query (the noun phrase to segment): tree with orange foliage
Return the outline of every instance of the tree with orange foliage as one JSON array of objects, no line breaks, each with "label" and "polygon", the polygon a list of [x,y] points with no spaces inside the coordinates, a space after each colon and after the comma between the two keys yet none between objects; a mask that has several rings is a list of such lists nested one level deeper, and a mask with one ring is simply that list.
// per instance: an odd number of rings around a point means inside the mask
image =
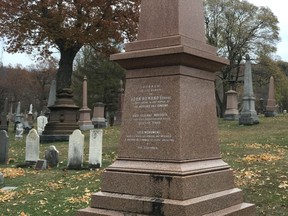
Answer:
[{"label": "tree with orange foliage", "polygon": [[19,52],[31,53],[36,47],[43,57],[48,57],[52,46],[59,50],[60,54],[59,68],[57,74],[57,93],[61,93],[64,89],[69,89],[71,85],[71,77],[73,69],[73,61],[78,51],[86,44],[92,44],[97,46],[100,52],[112,46],[113,43],[121,43],[125,40],[133,40],[136,35],[140,0],[42,0],[0,0],[0,36],[7,39],[7,51],[12,53]]}]

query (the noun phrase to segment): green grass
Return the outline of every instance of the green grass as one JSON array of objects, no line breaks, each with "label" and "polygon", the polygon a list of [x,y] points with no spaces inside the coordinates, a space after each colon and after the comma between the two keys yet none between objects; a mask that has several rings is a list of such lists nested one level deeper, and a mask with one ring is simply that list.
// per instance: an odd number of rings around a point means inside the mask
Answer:
[{"label": "green grass", "polygon": [[[96,170],[84,170],[78,171],[66,170],[68,149],[68,142],[53,143],[60,152],[60,167],[41,171],[37,171],[31,168],[23,169],[15,169],[16,165],[24,162],[25,154],[25,138],[21,141],[14,141],[14,133],[11,127],[9,131],[10,143],[9,153],[10,163],[6,165],[0,165],[0,169],[6,175],[3,187],[6,186],[14,186],[19,187],[15,190],[7,193],[0,192],[0,216],[10,216],[27,215],[31,216],[46,215],[75,215],[77,210],[89,206],[91,193],[100,190],[100,178],[104,168],[113,162],[116,159],[119,136],[119,127],[104,129],[103,146],[103,168]],[[245,202],[255,203],[257,208],[257,215],[276,216],[287,215],[288,209],[288,179],[287,175],[288,169],[288,115],[271,118],[260,117],[260,125],[248,126],[239,126],[237,122],[224,121],[219,118],[219,140],[223,159],[231,166],[234,171],[236,186],[243,190]],[[87,166],[89,134],[85,131],[85,162],[84,166]],[[40,157],[44,159],[44,153],[46,149],[50,144],[40,144]]]}]

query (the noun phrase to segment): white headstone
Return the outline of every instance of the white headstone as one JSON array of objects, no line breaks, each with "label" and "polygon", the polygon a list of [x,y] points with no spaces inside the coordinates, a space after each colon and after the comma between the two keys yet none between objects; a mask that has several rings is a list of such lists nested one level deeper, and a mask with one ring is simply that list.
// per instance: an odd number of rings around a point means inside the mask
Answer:
[{"label": "white headstone", "polygon": [[43,130],[44,132],[45,127],[48,122],[48,120],[46,116],[40,116],[38,117],[37,118],[37,130],[39,135],[42,135]]},{"label": "white headstone", "polygon": [[31,103],[30,105],[28,114],[31,114],[32,116],[33,112],[33,105]]},{"label": "white headstone", "polygon": [[31,129],[28,134],[26,138],[26,146],[25,157],[25,161],[30,162],[37,162],[39,159],[39,136],[36,130],[35,129]]},{"label": "white headstone", "polygon": [[89,149],[89,166],[93,168],[94,167],[101,167],[102,165],[102,144],[103,130],[101,129],[93,129],[95,130],[90,130],[90,134]]},{"label": "white headstone", "polygon": [[8,160],[8,156],[9,142],[9,138],[7,132],[5,130],[1,130],[0,133],[0,164],[6,164]]},{"label": "white headstone", "polygon": [[15,140],[20,139],[24,138],[23,137],[24,128],[22,123],[18,123],[16,126]]},{"label": "white headstone", "polygon": [[69,136],[69,140],[68,159],[68,163],[67,165],[68,169],[81,169],[82,167],[83,162],[84,146],[84,136],[79,129],[75,130],[74,130],[72,134]]}]

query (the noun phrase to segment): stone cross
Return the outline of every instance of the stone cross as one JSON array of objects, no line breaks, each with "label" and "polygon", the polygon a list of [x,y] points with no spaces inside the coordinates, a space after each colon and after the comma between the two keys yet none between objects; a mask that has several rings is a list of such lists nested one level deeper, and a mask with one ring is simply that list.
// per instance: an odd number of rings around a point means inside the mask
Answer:
[{"label": "stone cross", "polygon": [[103,130],[101,129],[93,129],[95,130],[90,130],[89,150],[89,166],[92,168],[97,168],[102,167],[102,144]]},{"label": "stone cross", "polygon": [[68,157],[68,161],[67,168],[70,169],[81,169],[83,164],[84,145],[84,136],[79,129],[76,129],[69,137]]},{"label": "stone cross", "polygon": [[259,119],[257,115],[257,113],[255,109],[255,98],[253,90],[252,74],[252,70],[251,63],[249,55],[246,55],[246,61],[244,75],[244,89],[242,101],[242,109],[240,114],[239,123],[241,125],[252,125],[257,124],[259,123]]},{"label": "stone cross", "polygon": [[266,117],[272,117],[277,115],[276,110],[277,109],[276,105],[275,94],[275,90],[274,77],[272,76],[270,77],[269,86],[268,98],[267,102],[265,114]]},{"label": "stone cross", "polygon": [[8,162],[9,156],[8,158],[9,146],[9,137],[7,133],[8,132],[4,130],[0,130],[0,164],[5,164]]},{"label": "stone cross", "polygon": [[36,163],[39,159],[39,136],[36,130],[35,129],[31,129],[28,134],[26,138],[26,142],[25,157],[25,161],[28,162],[34,162]]}]

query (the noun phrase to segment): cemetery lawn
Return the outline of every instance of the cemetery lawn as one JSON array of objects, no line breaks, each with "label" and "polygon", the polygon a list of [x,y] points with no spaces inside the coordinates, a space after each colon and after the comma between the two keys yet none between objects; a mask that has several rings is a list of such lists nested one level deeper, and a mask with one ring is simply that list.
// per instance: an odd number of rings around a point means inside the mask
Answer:
[{"label": "cemetery lawn", "polygon": [[[24,216],[61,215],[66,216],[75,215],[77,210],[89,206],[90,202],[90,197],[93,192],[100,190],[101,174],[104,168],[110,164],[116,159],[120,127],[112,127],[104,130],[103,145],[103,168],[96,170],[67,170],[68,142],[53,143],[60,152],[60,163],[58,168],[49,169],[41,171],[36,170],[32,168],[16,168],[17,165],[24,162],[25,154],[25,138],[21,141],[14,141],[15,135],[10,125],[9,135],[10,139],[9,157],[10,159],[8,165],[0,165],[0,170],[5,176],[4,184],[0,186],[0,188],[11,186],[18,187],[15,190],[7,191],[0,190],[0,216]],[[260,117],[260,124],[252,126],[239,126],[237,121],[224,121],[219,118],[219,138],[222,157],[232,168],[234,172],[236,187],[243,189],[245,202],[256,203],[257,215],[270,216],[274,215],[281,216],[287,215],[288,207],[288,115],[271,118]],[[85,131],[85,162],[84,167],[87,167],[89,135]],[[46,149],[50,144],[40,144],[40,157],[44,158],[44,153]]]}]

